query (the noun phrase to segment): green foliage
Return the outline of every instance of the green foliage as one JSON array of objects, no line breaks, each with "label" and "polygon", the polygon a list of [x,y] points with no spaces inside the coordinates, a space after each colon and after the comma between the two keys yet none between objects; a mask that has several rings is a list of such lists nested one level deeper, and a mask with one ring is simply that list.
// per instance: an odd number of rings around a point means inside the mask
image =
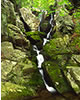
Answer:
[{"label": "green foliage", "polygon": [[40,10],[44,10],[43,9],[47,11],[50,11],[50,7],[49,9],[50,5],[54,5],[55,0],[34,0],[34,4],[32,5],[36,8],[39,8]]}]

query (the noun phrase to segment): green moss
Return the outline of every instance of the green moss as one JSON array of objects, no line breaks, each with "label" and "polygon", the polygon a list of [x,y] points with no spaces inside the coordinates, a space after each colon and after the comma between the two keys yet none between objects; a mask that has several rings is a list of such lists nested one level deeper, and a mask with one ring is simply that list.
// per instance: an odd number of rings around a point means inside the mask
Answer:
[{"label": "green moss", "polygon": [[22,100],[23,97],[31,95],[29,96],[34,95],[36,94],[34,90],[35,89],[33,89],[30,87],[26,87],[18,85],[8,82],[4,83],[2,81],[2,87],[1,92],[2,90],[1,94],[2,92],[1,96],[2,94],[2,100]]},{"label": "green moss", "polygon": [[37,31],[33,32],[26,32],[26,35],[28,36],[37,35],[41,35],[39,36],[44,35],[45,35],[45,33]]},{"label": "green moss", "polygon": [[66,47],[69,41],[69,38],[66,34],[66,36],[62,38],[58,38],[50,40],[50,42],[45,45],[44,48],[43,48],[47,55],[49,55],[51,57],[62,53],[66,53],[71,51],[69,47],[69,49]]},{"label": "green moss", "polygon": [[[45,64],[47,70],[55,86],[60,93],[69,91],[70,89],[69,85],[66,83],[65,79],[62,75],[61,70],[60,72],[60,68],[57,62],[53,61],[54,62],[48,61],[46,61]],[[63,68],[62,69],[65,71]]]},{"label": "green moss", "polygon": [[41,40],[39,41],[43,40],[40,38],[45,36],[45,33],[36,31],[37,32],[26,32],[26,36],[32,38],[34,40]]}]

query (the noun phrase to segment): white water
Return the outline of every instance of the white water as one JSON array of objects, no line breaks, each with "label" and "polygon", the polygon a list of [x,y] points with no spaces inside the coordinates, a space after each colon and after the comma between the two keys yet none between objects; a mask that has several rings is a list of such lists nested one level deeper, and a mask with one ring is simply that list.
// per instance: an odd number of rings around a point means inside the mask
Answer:
[{"label": "white water", "polygon": [[[34,52],[35,50],[37,54],[36,58],[37,56],[38,66],[36,67],[40,68],[39,71],[41,75],[47,90],[52,93],[57,91],[52,87],[47,84],[45,79],[44,78],[44,73],[42,68],[41,70],[42,67],[41,66],[44,61],[44,58],[42,54],[40,54],[40,49],[39,51],[36,45],[34,45],[33,48]],[[53,24],[52,23],[53,19],[53,15],[51,13],[50,25],[51,23],[51,28],[48,34],[47,33],[47,37],[43,39],[43,47],[49,40],[50,34],[52,30]],[[39,25],[38,31],[40,31],[40,27]],[[42,17],[42,16],[41,15],[41,17]],[[41,20],[40,19],[40,21],[41,21]]]}]

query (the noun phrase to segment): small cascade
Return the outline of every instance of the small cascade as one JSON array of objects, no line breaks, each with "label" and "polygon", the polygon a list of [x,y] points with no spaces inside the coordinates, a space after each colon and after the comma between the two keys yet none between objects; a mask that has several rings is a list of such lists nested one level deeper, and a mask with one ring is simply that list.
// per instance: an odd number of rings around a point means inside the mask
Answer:
[{"label": "small cascade", "polygon": [[51,18],[49,22],[51,26],[51,28],[47,35],[47,37],[43,39],[43,46],[48,42],[49,42],[50,35],[52,31],[53,25],[52,23],[53,19],[53,14],[51,14]]},{"label": "small cascade", "polygon": [[[43,9],[41,14],[40,15],[40,19],[39,17],[40,23],[40,25],[43,19],[43,15],[46,13]],[[40,31],[40,26],[39,24],[38,31]]]},{"label": "small cascade", "polygon": [[[33,45],[33,50],[36,51],[37,55],[36,57],[38,62],[38,66],[37,66],[41,75],[46,88],[50,92],[53,93],[56,92],[56,89],[54,88],[53,87],[48,85],[48,83],[46,82],[46,79],[44,78],[44,71],[41,66],[44,61],[44,58],[43,55],[40,53],[40,50],[39,51],[36,45]],[[53,24],[52,24],[52,21],[53,21],[53,14],[51,14],[51,19],[50,19],[50,22],[49,22],[51,26],[51,28],[48,34],[47,34],[47,37],[43,39],[43,46],[49,41],[50,34],[52,32]],[[40,31],[40,25],[38,29],[38,31]],[[41,20],[40,20],[41,23]],[[41,16],[41,17],[43,17]],[[42,18],[41,18],[42,19]]]}]

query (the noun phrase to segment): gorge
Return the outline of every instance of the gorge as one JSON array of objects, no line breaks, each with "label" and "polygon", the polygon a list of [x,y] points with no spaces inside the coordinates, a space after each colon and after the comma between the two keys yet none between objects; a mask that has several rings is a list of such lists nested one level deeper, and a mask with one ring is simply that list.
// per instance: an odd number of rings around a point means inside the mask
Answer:
[{"label": "gorge", "polygon": [[1,0],[1,11],[2,9],[1,16],[1,38],[2,36],[1,43],[1,85],[2,83],[1,90],[2,100],[55,100],[80,100],[80,47],[80,11],[79,4],[78,0],[77,0],[77,4],[74,4],[73,0],[41,0],[25,0],[21,1],[17,0]]}]

